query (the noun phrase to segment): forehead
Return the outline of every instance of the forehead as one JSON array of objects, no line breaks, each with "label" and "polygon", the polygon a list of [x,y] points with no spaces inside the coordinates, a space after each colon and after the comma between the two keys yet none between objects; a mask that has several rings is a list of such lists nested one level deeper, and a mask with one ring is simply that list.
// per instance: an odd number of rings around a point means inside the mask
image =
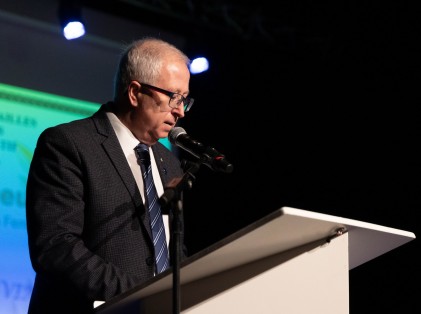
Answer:
[{"label": "forehead", "polygon": [[172,85],[174,84],[178,86],[179,85],[188,85],[190,74],[187,64],[182,59],[178,58],[179,59],[170,59],[163,62],[161,70],[161,74],[158,80],[167,82]]}]

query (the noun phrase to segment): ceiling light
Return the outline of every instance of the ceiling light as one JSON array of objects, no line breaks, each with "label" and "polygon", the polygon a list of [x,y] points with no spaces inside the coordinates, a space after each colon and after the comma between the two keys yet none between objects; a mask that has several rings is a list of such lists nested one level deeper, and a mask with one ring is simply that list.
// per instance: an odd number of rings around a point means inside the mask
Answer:
[{"label": "ceiling light", "polygon": [[64,37],[69,40],[75,39],[80,37],[85,34],[85,28],[81,13],[81,7],[78,0],[61,0],[60,2],[58,11],[60,23]]}]

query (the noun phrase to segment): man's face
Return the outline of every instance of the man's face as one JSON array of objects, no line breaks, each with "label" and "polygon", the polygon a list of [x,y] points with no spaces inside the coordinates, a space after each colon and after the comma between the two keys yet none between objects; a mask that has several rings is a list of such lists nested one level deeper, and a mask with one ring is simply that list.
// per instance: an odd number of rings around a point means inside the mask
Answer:
[{"label": "man's face", "polygon": [[[167,137],[169,132],[175,125],[179,119],[184,117],[184,106],[182,104],[175,108],[169,106],[170,97],[164,93],[158,91],[141,85],[139,82],[131,82],[137,85],[138,90],[136,94],[137,104],[135,112],[134,123],[132,132],[136,135],[138,139],[150,144],[154,143],[160,139]],[[159,80],[152,85],[171,92],[180,94],[186,97],[189,92],[189,85],[190,73],[185,63],[178,60],[168,60],[163,66],[162,74]]]}]

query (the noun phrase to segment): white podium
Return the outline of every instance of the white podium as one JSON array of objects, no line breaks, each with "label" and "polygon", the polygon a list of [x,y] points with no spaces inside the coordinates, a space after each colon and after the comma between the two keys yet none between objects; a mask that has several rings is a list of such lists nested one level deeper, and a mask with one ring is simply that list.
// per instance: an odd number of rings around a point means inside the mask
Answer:
[{"label": "white podium", "polygon": [[[279,313],[294,314],[320,313],[327,314],[349,314],[349,270],[381,255],[414,239],[416,234],[410,232],[359,221],[288,207],[283,207],[185,260],[180,266],[180,301],[181,313],[202,314],[228,313],[233,314]],[[130,313],[159,314],[172,314],[172,272],[168,270],[146,283],[111,300],[96,308],[96,312],[101,314]]]}]

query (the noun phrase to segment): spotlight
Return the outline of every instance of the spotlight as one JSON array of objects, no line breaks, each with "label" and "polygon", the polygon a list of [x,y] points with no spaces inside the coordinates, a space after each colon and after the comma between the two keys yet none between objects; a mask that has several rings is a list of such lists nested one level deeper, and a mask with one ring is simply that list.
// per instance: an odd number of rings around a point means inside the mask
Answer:
[{"label": "spotlight", "polygon": [[85,34],[85,29],[83,21],[81,15],[81,7],[78,0],[61,0],[59,5],[58,14],[64,37],[68,40],[79,38]]},{"label": "spotlight", "polygon": [[190,65],[190,72],[193,74],[198,74],[207,71],[209,68],[209,63],[206,57],[198,57],[193,59]]}]

